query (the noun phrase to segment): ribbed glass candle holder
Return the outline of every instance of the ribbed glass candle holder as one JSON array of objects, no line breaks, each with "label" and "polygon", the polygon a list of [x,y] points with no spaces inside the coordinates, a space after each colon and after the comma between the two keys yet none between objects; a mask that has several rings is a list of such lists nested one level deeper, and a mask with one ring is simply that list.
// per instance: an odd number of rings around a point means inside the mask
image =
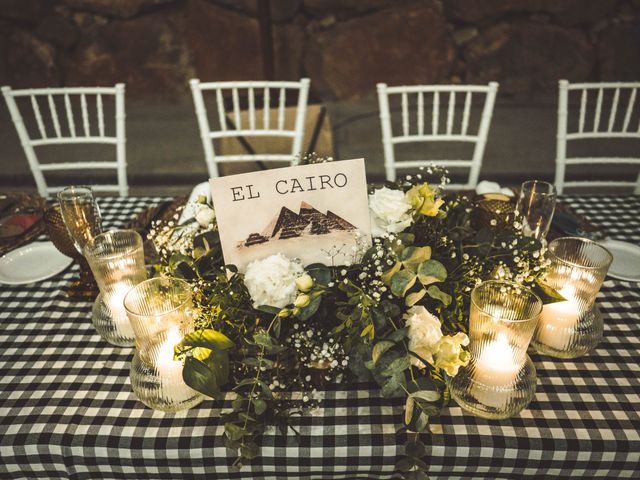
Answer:
[{"label": "ribbed glass candle holder", "polygon": [[97,235],[84,246],[84,253],[98,285],[100,292],[94,303],[92,311],[92,321],[97,331],[105,340],[114,345],[121,346],[133,346],[135,339],[134,333],[124,307],[124,299],[127,292],[134,286],[146,279],[142,238],[138,233],[132,230],[114,230]]},{"label": "ribbed glass candle holder", "polygon": [[124,303],[136,336],[136,352],[132,361],[130,373],[132,388],[140,401],[151,408],[167,412],[173,412],[190,408],[203,400],[204,396],[186,385],[182,376],[183,366],[181,362],[174,359],[174,347],[185,335],[194,331],[194,318],[192,308],[191,287],[186,281],[173,278],[158,277],[140,283],[127,294]]},{"label": "ribbed glass candle holder", "polygon": [[512,282],[498,281],[486,281],[472,291],[469,330],[470,342],[469,349],[471,356],[469,364],[461,369],[456,376],[448,379],[451,395],[463,409],[483,418],[500,419],[512,417],[527,406],[535,394],[536,378],[535,368],[526,352],[533,335],[542,307],[541,299],[528,289]]},{"label": "ribbed glass candle holder", "polygon": [[574,358],[587,354],[600,342],[603,332],[603,321],[602,316],[595,303],[596,298],[613,259],[611,253],[605,248],[591,240],[575,237],[564,237],[556,239],[549,243],[549,257],[551,262],[544,279],[545,283],[559,292],[567,300],[545,305],[532,344],[539,353],[560,358]]}]

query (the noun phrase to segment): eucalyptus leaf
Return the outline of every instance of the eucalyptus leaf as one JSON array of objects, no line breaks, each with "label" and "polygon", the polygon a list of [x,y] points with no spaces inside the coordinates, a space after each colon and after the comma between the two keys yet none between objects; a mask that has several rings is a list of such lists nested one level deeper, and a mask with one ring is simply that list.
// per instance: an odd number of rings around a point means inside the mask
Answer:
[{"label": "eucalyptus leaf", "polygon": [[245,434],[245,430],[241,427],[231,422],[224,423],[225,431],[226,435],[228,436],[230,440],[238,440],[242,438]]},{"label": "eucalyptus leaf", "polygon": [[420,390],[410,394],[410,397],[423,400],[429,402],[435,402],[439,400],[440,396],[439,392],[435,391],[424,390]]},{"label": "eucalyptus leaf", "polygon": [[405,425],[409,425],[413,417],[415,402],[410,396],[406,398],[405,406],[404,419]]},{"label": "eucalyptus leaf", "polygon": [[429,259],[419,265],[417,272],[418,277],[420,281],[425,287],[431,284],[444,281],[447,277],[447,273],[446,269],[442,263],[434,259]]},{"label": "eucalyptus leaf", "polygon": [[407,327],[403,327],[393,332],[386,337],[386,341],[387,340],[398,343],[405,338],[406,338],[408,331]]},{"label": "eucalyptus leaf", "polygon": [[415,271],[418,265],[423,263],[431,258],[432,251],[431,247],[427,246],[421,247],[416,247],[412,246],[404,249],[402,253],[400,258],[402,262],[405,267]]},{"label": "eucalyptus leaf", "polygon": [[559,292],[549,286],[545,284],[540,281],[537,281],[532,288],[532,290],[535,294],[539,296],[542,301],[543,305],[564,301],[566,300]]},{"label": "eucalyptus leaf", "polygon": [[451,296],[441,290],[435,285],[430,285],[427,290],[427,294],[433,299],[440,300],[444,305],[446,307],[450,305],[452,300]]},{"label": "eucalyptus leaf", "polygon": [[374,365],[383,354],[389,349],[396,345],[393,341],[384,340],[377,343],[373,346],[371,357]]},{"label": "eucalyptus leaf", "polygon": [[414,464],[412,460],[412,459],[405,457],[399,460],[395,465],[395,469],[396,471],[405,473],[410,472],[413,467],[414,469]]},{"label": "eucalyptus leaf", "polygon": [[305,268],[308,273],[312,276],[315,282],[327,286],[331,281],[331,272],[329,268],[323,264],[319,263],[314,263],[309,265]]},{"label": "eucalyptus leaf", "polygon": [[176,347],[176,349],[180,349],[184,347],[203,347],[212,350],[227,350],[233,348],[235,345],[227,336],[213,329],[203,329],[187,334]]},{"label": "eucalyptus leaf", "polygon": [[416,432],[424,432],[427,427],[429,420],[429,416],[425,413],[422,411],[420,411],[416,420],[414,424],[414,428]]},{"label": "eucalyptus leaf", "polygon": [[180,278],[187,280],[191,280],[196,279],[197,275],[192,265],[186,262],[180,262],[175,265],[174,269],[174,273]]},{"label": "eucalyptus leaf", "polygon": [[395,273],[391,280],[391,290],[394,295],[398,297],[404,297],[405,293],[415,284],[416,280],[416,275],[408,270],[402,270]]},{"label": "eucalyptus leaf", "polygon": [[256,458],[259,454],[259,449],[258,445],[254,442],[250,442],[240,447],[240,453],[242,457],[248,459],[252,459]]},{"label": "eucalyptus leaf", "polygon": [[183,380],[188,386],[203,394],[213,398],[217,397],[220,393],[217,373],[213,370],[205,363],[192,357],[186,357],[183,372]]},{"label": "eucalyptus leaf", "polygon": [[195,236],[193,241],[194,247],[201,247],[205,249],[205,250],[209,250],[215,246],[220,244],[220,239],[219,232],[215,230],[209,230]]},{"label": "eucalyptus leaf", "polygon": [[267,305],[261,305],[257,307],[256,308],[256,309],[262,312],[268,313],[269,314],[276,315],[282,310],[279,308]]},{"label": "eucalyptus leaf", "polygon": [[414,292],[408,295],[405,299],[405,305],[409,307],[413,306],[414,305],[424,297],[427,292],[428,291],[424,288],[416,292]]},{"label": "eucalyptus leaf", "polygon": [[256,415],[260,415],[266,411],[267,405],[265,401],[261,399],[258,398],[253,401],[254,410],[256,414]]},{"label": "eucalyptus leaf", "polygon": [[410,357],[407,355],[405,355],[392,361],[381,373],[384,376],[390,377],[401,373],[411,366]]},{"label": "eucalyptus leaf", "polygon": [[305,307],[303,308],[298,316],[299,320],[304,322],[313,316],[318,310],[320,306],[322,301],[322,297],[316,297]]},{"label": "eucalyptus leaf", "polygon": [[390,285],[392,277],[400,270],[402,266],[401,262],[397,261],[396,262],[389,270],[388,270],[382,274],[381,279],[385,284]]},{"label": "eucalyptus leaf", "polygon": [[387,380],[382,386],[381,391],[382,396],[386,398],[396,398],[404,396],[404,391],[402,387],[405,385],[405,378],[403,373],[398,375],[394,375]]},{"label": "eucalyptus leaf", "polygon": [[414,441],[409,441],[405,446],[405,452],[407,456],[414,457],[421,457],[426,455],[426,448],[424,444],[419,440]]}]

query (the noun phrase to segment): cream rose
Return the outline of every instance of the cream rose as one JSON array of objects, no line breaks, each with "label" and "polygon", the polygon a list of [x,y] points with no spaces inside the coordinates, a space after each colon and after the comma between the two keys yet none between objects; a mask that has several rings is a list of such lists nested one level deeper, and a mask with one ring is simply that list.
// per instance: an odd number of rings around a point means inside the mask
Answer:
[{"label": "cream rose", "polygon": [[384,187],[377,190],[369,196],[369,205],[371,220],[372,236],[379,237],[394,233],[402,232],[411,225],[413,219],[410,213],[412,207],[402,191]]},{"label": "cream rose", "polygon": [[213,209],[207,206],[204,206],[196,213],[195,218],[199,225],[204,228],[208,227],[215,219],[215,213]]},{"label": "cream rose", "polygon": [[280,253],[260,260],[255,260],[248,265],[244,276],[244,282],[252,299],[254,308],[264,305],[281,308],[291,304],[295,301],[298,292],[296,281],[304,272],[302,265],[298,262],[289,259]]},{"label": "cream rose", "polygon": [[[430,364],[434,364],[433,356],[439,342],[442,337],[441,324],[438,318],[429,312],[422,306],[415,306],[408,310],[404,317],[408,328],[409,350],[415,353],[425,360]],[[419,368],[425,368],[426,366],[422,361],[412,356],[411,361],[413,365]]]}]

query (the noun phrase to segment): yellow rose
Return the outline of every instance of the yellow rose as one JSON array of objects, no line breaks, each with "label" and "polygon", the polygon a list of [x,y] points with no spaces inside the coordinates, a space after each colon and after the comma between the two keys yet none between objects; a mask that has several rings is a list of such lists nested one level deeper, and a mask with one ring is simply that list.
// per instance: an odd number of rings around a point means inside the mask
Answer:
[{"label": "yellow rose", "polygon": [[435,362],[435,367],[445,370],[449,376],[453,376],[457,375],[459,368],[468,364],[470,359],[470,354],[461,347],[469,345],[469,337],[465,334],[460,332],[453,336],[443,336],[436,345],[434,354]]},{"label": "yellow rose", "polygon": [[440,198],[436,199],[436,191],[432,189],[426,182],[419,186],[417,185],[413,187],[406,193],[406,197],[414,210],[426,216],[433,217],[437,215],[440,207],[444,204],[444,200]]}]

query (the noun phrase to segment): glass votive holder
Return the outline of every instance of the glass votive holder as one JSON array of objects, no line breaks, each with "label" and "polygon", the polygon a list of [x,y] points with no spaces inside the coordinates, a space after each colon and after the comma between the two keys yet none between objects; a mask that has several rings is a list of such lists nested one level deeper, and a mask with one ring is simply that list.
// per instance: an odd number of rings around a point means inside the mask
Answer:
[{"label": "glass votive holder", "polygon": [[133,230],[113,230],[98,235],[91,239],[85,246],[83,251],[95,278],[100,292],[93,305],[92,314],[92,321],[97,331],[105,340],[114,345],[121,346],[133,346],[135,342],[135,336],[124,307],[124,299],[127,292],[133,287],[147,278],[144,260],[143,242],[141,236]]},{"label": "glass votive holder", "polygon": [[597,243],[587,239],[576,237],[561,237],[550,242],[548,248],[550,263],[544,278],[544,283],[558,292],[567,300],[544,305],[532,344],[539,353],[560,358],[575,358],[583,355],[595,348],[602,338],[603,330],[603,319],[595,301],[613,258],[609,251]]},{"label": "glass votive holder", "polygon": [[503,281],[486,281],[472,290],[469,331],[470,343],[469,347],[470,359],[469,364],[461,369],[455,377],[447,378],[451,395],[462,408],[480,417],[491,419],[502,419],[514,416],[527,406],[535,394],[536,380],[536,370],[527,353],[527,349],[533,335],[542,307],[541,299],[530,290],[515,283]]},{"label": "glass votive holder", "polygon": [[140,401],[151,408],[167,412],[174,412],[190,408],[198,404],[204,399],[203,395],[189,387],[183,380],[183,363],[174,359],[174,348],[185,335],[194,332],[194,319],[191,286],[183,280],[174,278],[158,277],[140,283],[127,294],[124,303],[136,336],[136,350],[130,369],[131,384],[134,392]]}]

